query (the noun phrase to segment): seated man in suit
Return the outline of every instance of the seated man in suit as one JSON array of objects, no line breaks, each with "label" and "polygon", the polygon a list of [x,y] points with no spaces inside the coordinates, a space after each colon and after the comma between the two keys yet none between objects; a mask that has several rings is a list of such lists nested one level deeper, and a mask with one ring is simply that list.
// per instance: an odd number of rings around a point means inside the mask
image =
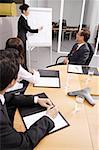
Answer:
[{"label": "seated man in suit", "polygon": [[[3,56],[0,53],[0,144],[1,150],[32,150],[39,141],[54,127],[54,124],[53,120],[56,116],[57,115],[57,111],[55,107],[51,109],[52,105],[48,100],[49,99],[34,99],[34,96],[30,95],[15,95],[13,94],[8,97],[6,97],[5,93],[7,89],[11,87],[15,84],[17,77],[17,76],[19,69],[18,61],[15,58],[13,61],[8,58]],[[13,127],[13,115],[10,114],[14,114],[17,107],[33,105],[35,103],[37,103],[43,106],[48,107],[47,114],[32,125],[29,129],[24,132],[17,132]]]},{"label": "seated man in suit", "polygon": [[67,64],[67,63],[71,64],[80,65],[86,65],[87,59],[88,59],[90,54],[90,50],[88,46],[87,42],[90,37],[90,31],[86,28],[84,28],[79,31],[78,32],[76,36],[76,43],[72,48],[72,49],[68,55],[64,60],[63,64]]}]

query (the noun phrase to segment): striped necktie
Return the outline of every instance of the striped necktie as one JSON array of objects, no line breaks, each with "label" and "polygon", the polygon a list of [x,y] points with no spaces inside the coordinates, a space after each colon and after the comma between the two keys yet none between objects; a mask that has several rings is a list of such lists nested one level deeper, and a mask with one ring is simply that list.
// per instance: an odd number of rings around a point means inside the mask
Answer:
[{"label": "striped necktie", "polygon": [[73,53],[78,49],[78,44],[76,44],[72,50],[72,54]]}]

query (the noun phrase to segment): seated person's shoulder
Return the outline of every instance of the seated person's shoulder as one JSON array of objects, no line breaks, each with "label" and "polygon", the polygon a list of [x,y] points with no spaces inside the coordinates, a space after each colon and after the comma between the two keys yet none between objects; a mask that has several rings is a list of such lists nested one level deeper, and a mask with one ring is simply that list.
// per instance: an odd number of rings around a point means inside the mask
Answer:
[{"label": "seated person's shoulder", "polygon": [[84,44],[82,49],[84,49],[90,52],[90,51],[89,47],[87,43]]},{"label": "seated person's shoulder", "polygon": [[87,41],[87,45],[91,52],[94,53],[94,48],[92,44],[88,42]]}]

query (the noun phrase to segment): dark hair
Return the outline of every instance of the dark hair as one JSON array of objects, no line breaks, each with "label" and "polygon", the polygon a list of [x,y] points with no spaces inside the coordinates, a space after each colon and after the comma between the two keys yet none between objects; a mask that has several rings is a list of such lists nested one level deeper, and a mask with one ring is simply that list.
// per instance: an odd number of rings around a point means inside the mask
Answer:
[{"label": "dark hair", "polygon": [[89,32],[88,28],[83,28],[82,30],[81,28],[80,36],[84,36],[84,41],[87,42],[90,37],[90,30]]},{"label": "dark hair", "polygon": [[21,5],[19,8],[21,11],[22,14],[24,10],[26,11],[29,7],[29,5],[25,4]]},{"label": "dark hair", "polygon": [[20,64],[24,64],[24,46],[23,41],[19,38],[15,37],[13,38],[9,38],[6,42],[6,47],[4,48],[12,48],[16,49],[19,53],[19,62]]},{"label": "dark hair", "polygon": [[8,48],[4,50],[0,50],[0,55],[4,58],[8,58],[12,61],[18,66],[19,66],[19,53],[16,49],[12,48]]},{"label": "dark hair", "polygon": [[[80,29],[88,28],[86,24],[82,24],[82,28]],[[80,28],[80,24],[78,27],[78,32]]]},{"label": "dark hair", "polygon": [[16,81],[19,69],[19,67],[12,61],[8,58],[6,56],[4,59],[4,56],[0,55],[0,91],[4,90],[12,81],[14,78]]}]

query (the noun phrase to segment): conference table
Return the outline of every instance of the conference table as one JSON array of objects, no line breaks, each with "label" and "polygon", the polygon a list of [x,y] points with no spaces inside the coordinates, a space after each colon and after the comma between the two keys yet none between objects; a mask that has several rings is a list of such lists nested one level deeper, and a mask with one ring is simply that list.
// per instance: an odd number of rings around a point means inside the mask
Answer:
[{"label": "conference table", "polygon": [[[94,99],[96,104],[95,106],[91,106],[88,102],[84,101],[82,108],[79,112],[74,113],[75,101],[75,97],[68,96],[66,92],[84,88],[84,84],[82,83],[86,80],[87,76],[88,75],[84,75],[69,73],[67,73],[67,67],[66,65],[60,66],[55,66],[48,69],[57,70],[59,70],[60,74],[61,88],[40,88],[34,87],[31,83],[27,88],[25,94],[35,94],[45,92],[46,94],[51,100],[58,108],[58,109],[70,125],[70,126],[48,135],[41,140],[34,150],[99,150],[99,96],[98,98],[99,92],[99,77],[95,76],[92,76],[92,83],[90,80],[90,87],[91,91],[90,91],[93,96],[94,94],[96,98]],[[15,116],[14,125],[14,126],[17,131],[25,131],[25,128],[19,113],[17,109]]]}]

